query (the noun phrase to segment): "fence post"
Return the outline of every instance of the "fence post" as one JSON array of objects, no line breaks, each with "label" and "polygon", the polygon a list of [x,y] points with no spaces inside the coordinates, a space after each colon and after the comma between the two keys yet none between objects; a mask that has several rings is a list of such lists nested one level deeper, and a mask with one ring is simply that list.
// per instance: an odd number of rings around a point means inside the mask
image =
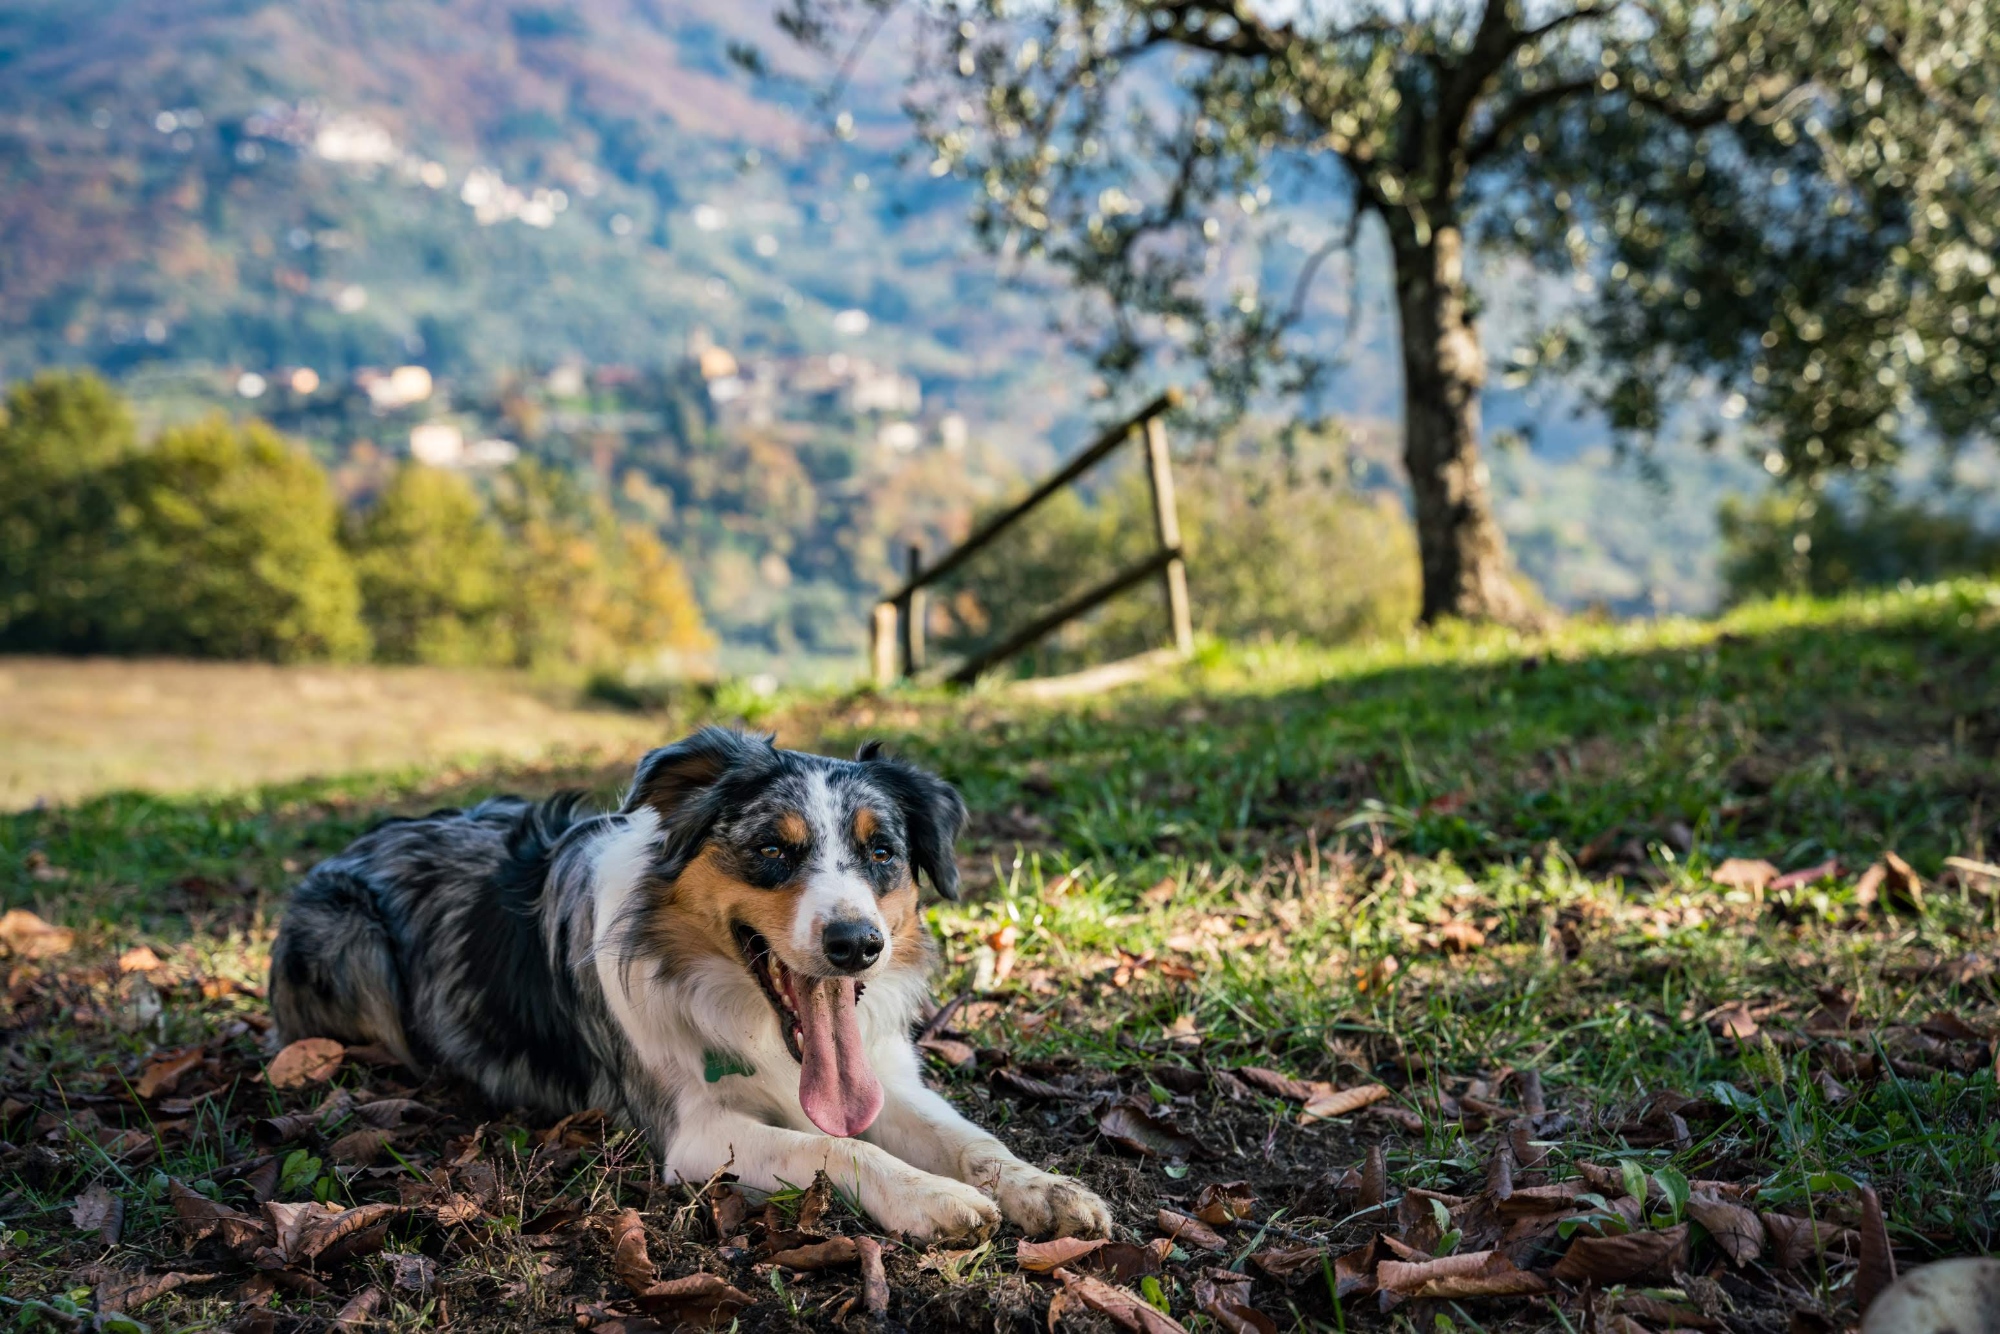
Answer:
[{"label": "fence post", "polygon": [[887,689],[896,678],[897,607],[893,602],[883,601],[874,606],[870,624],[870,654],[872,675],[876,686]]},{"label": "fence post", "polygon": [[[902,641],[903,673],[905,677],[915,677],[925,666],[926,647],[925,640],[927,601],[925,589],[912,587],[907,596],[907,603],[902,609]],[[906,569],[908,582],[913,585],[922,575],[923,550],[920,545],[913,543],[907,547]]]},{"label": "fence post", "polygon": [[1154,504],[1157,535],[1161,550],[1174,553],[1163,569],[1170,631],[1175,649],[1183,656],[1193,655],[1194,642],[1185,560],[1181,553],[1181,539],[1167,437],[1162,415],[1148,417],[1144,425],[1148,459],[1148,472]]}]

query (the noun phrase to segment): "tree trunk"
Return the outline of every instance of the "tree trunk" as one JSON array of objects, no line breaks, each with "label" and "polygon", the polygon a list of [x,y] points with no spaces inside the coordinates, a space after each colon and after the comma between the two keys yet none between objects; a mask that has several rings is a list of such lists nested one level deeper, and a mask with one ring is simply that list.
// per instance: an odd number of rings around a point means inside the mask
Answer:
[{"label": "tree trunk", "polygon": [[1504,537],[1492,514],[1487,468],[1480,458],[1480,392],[1484,379],[1483,351],[1466,309],[1462,232],[1455,226],[1442,226],[1425,236],[1404,217],[1390,217],[1405,385],[1405,460],[1412,487],[1422,569],[1421,619],[1427,623],[1450,617],[1523,625],[1535,618],[1511,571]]}]

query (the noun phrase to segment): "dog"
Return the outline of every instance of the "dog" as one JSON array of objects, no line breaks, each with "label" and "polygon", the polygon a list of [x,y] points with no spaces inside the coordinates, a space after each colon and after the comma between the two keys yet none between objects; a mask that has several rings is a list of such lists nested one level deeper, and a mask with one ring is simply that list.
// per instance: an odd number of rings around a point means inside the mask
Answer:
[{"label": "dog", "polygon": [[591,814],[575,792],[533,802],[511,797],[381,824],[311,871],[296,889],[274,945],[269,993],[282,1040],[319,1036],[384,1046],[411,1068],[461,1078],[496,1104],[554,1115],[601,1107],[649,1136],[666,1178],[699,1183],[726,1169],[758,1191],[806,1185],[822,1170],[882,1228],[921,1241],[990,1236],[1002,1218],[1032,1235],[1110,1235],[1106,1204],[1078,1182],[1029,1166],[925,1085],[913,1035],[937,952],[919,913],[918,875],[947,900],[959,896],[953,846],[967,819],[963,799],[947,782],[865,744],[852,762],[778,748],[772,739],[712,727],[644,756],[617,811]]}]

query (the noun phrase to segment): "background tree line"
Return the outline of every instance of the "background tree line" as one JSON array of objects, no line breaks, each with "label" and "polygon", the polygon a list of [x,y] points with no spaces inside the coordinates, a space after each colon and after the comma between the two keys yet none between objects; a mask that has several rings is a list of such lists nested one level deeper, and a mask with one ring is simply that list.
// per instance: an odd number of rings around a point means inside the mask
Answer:
[{"label": "background tree line", "polygon": [[618,519],[605,502],[560,473],[526,462],[499,473],[483,492],[461,474],[405,462],[362,513],[344,513],[325,472],[308,454],[258,422],[237,426],[217,416],[141,441],[123,400],[94,376],[51,373],[14,386],[0,412],[0,651],[490,665],[570,674],[705,650],[711,643],[682,567],[650,528]]}]

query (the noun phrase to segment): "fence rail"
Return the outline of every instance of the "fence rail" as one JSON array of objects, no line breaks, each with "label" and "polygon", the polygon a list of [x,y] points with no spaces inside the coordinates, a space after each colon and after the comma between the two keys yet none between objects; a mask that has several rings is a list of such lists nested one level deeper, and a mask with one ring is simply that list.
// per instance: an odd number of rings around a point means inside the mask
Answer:
[{"label": "fence rail", "polygon": [[909,678],[925,670],[926,590],[952,573],[1010,528],[1128,441],[1144,442],[1153,502],[1157,550],[1120,573],[1064,601],[953,669],[947,679],[956,684],[969,684],[992,667],[1027,650],[1058,629],[1156,574],[1163,576],[1169,634],[1174,648],[1184,657],[1193,651],[1191,611],[1164,416],[1181,402],[1178,390],[1169,389],[1099,437],[1015,504],[991,518],[935,563],[924,566],[921,547],[908,547],[905,583],[876,604],[871,620],[871,663],[877,684],[888,685],[900,674]]}]

